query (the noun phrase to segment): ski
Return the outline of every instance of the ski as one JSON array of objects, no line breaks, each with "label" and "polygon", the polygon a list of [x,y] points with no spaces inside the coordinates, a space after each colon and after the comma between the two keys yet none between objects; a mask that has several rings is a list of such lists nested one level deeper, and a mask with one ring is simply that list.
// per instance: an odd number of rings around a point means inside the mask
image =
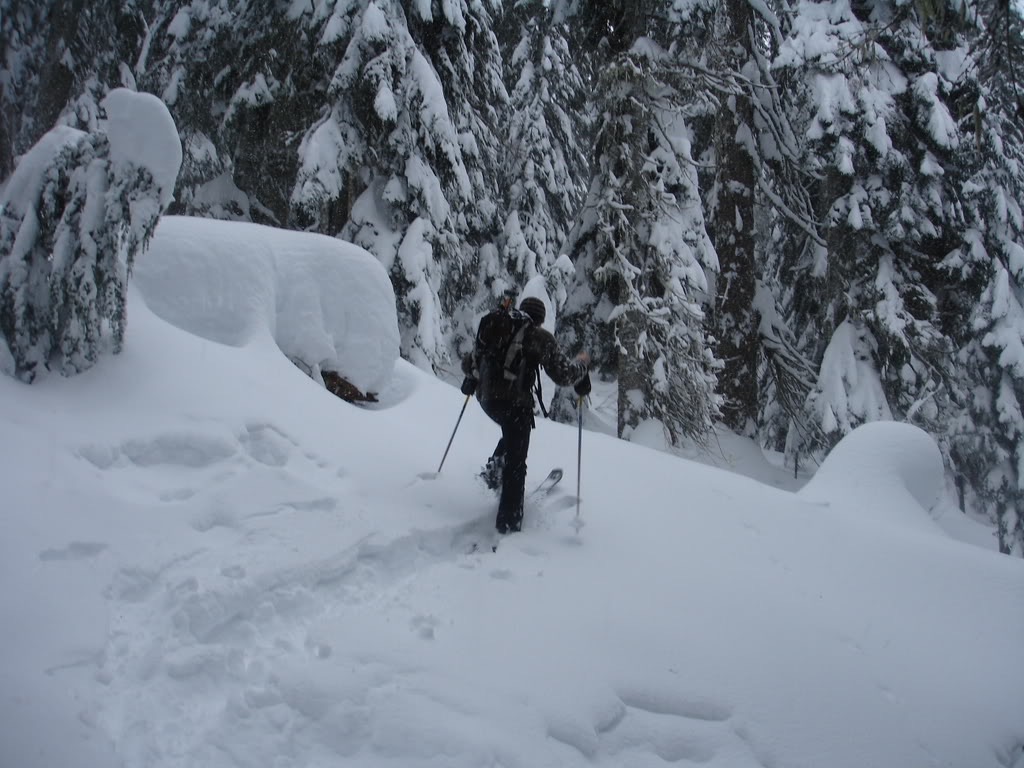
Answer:
[{"label": "ski", "polygon": [[531,498],[535,498],[545,496],[551,493],[554,488],[560,481],[563,475],[563,470],[560,468],[553,468],[541,483],[529,494]]}]

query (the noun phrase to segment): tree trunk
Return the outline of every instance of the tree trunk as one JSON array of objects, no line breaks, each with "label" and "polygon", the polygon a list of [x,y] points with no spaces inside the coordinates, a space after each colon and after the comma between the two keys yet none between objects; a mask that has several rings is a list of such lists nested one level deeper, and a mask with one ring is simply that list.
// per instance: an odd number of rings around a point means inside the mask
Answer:
[{"label": "tree trunk", "polygon": [[618,341],[627,352],[618,354],[618,380],[617,437],[623,437],[627,429],[632,429],[638,425],[643,415],[643,402],[649,394],[647,384],[649,380],[643,369],[644,361],[637,349],[641,331],[642,316],[637,311],[627,311],[615,321]]},{"label": "tree trunk", "polygon": [[[717,179],[718,198],[713,230],[714,243],[718,254],[720,271],[715,309],[718,352],[725,366],[719,376],[721,392],[724,398],[723,419],[727,426],[742,434],[751,434],[755,431],[758,408],[759,317],[753,306],[756,284],[754,217],[755,170],[753,160],[747,148],[738,138],[752,142],[753,108],[746,94],[731,96],[718,114],[715,129],[715,137],[718,160]],[[727,0],[720,8],[717,31],[725,56],[723,71],[740,71],[753,57],[751,49],[754,18],[752,8],[746,0]]]}]

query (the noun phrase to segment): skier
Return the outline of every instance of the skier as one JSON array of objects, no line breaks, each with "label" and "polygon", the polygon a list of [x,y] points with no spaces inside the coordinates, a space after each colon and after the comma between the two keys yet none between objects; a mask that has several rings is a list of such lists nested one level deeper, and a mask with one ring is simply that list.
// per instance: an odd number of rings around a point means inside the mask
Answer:
[{"label": "skier", "polygon": [[501,427],[502,435],[482,474],[487,485],[493,490],[501,489],[496,528],[500,534],[521,531],[527,467],[526,463],[531,430],[535,425],[532,386],[538,375],[538,368],[543,367],[548,376],[559,386],[573,385],[578,396],[586,396],[592,390],[588,369],[590,357],[586,351],[579,353],[573,361],[560,350],[554,336],[542,327],[546,312],[543,301],[533,296],[521,300],[520,309],[529,319],[524,328],[522,338],[522,372],[511,381],[501,366],[487,365],[480,347],[478,330],[478,343],[473,352],[463,358],[462,366],[465,377],[461,391],[467,396],[475,393],[484,412]]}]

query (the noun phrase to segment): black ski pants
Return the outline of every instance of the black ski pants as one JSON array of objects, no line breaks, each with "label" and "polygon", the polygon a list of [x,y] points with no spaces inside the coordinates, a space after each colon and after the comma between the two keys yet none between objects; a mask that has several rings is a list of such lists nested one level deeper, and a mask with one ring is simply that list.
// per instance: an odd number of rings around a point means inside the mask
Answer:
[{"label": "black ski pants", "polygon": [[522,523],[527,467],[526,461],[529,447],[530,436],[534,421],[532,404],[517,401],[494,400],[481,402],[484,412],[501,427],[502,435],[493,453],[493,457],[503,459],[502,486],[496,522],[496,529],[502,534],[521,530]]}]

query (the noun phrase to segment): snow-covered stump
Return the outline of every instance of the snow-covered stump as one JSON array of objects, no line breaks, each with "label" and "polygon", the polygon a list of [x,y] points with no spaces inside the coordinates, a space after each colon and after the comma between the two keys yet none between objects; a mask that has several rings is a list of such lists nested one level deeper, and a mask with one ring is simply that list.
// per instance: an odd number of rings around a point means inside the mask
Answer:
[{"label": "snow-covered stump", "polygon": [[171,200],[182,155],[176,127],[165,105],[154,96],[116,88],[101,102],[106,115],[98,133],[87,133],[60,125],[49,132],[22,158],[0,195],[0,371],[29,382],[46,371],[55,369],[68,376],[92,367],[103,353],[121,351],[126,325],[126,283],[136,257],[148,241],[161,214]]}]

